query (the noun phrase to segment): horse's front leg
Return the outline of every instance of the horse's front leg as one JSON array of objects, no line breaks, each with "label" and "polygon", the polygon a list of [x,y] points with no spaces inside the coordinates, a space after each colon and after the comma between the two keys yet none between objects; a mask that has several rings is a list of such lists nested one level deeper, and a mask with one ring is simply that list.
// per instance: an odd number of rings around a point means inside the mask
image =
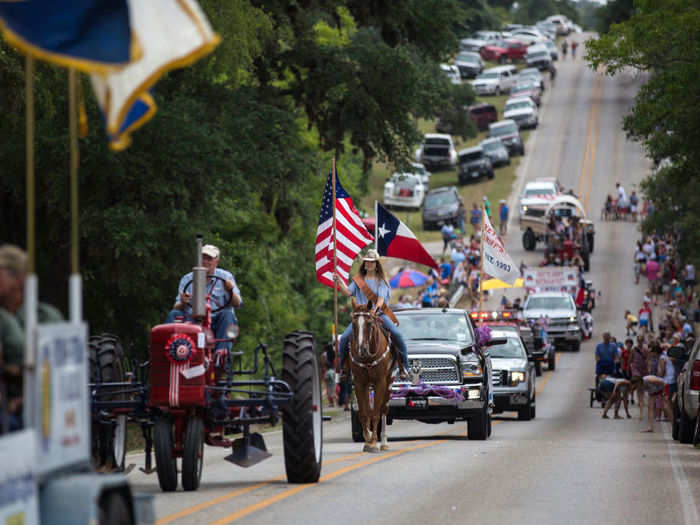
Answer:
[{"label": "horse's front leg", "polygon": [[359,374],[353,374],[354,384],[358,406],[360,424],[362,429],[365,445],[362,451],[373,452],[369,449],[371,441],[370,422],[369,388],[367,384],[359,380]]},{"label": "horse's front leg", "polygon": [[383,451],[389,450],[387,434],[387,417],[391,392],[390,389],[391,382],[388,380],[377,386],[375,390],[375,411],[379,429],[381,430],[381,435],[377,437],[381,440],[380,450]]}]

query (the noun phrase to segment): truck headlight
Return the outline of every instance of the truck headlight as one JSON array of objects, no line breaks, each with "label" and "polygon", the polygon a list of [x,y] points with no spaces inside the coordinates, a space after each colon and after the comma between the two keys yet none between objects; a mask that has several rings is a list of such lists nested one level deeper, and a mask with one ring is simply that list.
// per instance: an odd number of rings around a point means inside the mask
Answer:
[{"label": "truck headlight", "polygon": [[576,317],[574,316],[570,316],[569,319],[569,321],[573,323],[574,322],[576,322]]},{"label": "truck headlight", "polygon": [[463,371],[463,378],[474,377],[482,376],[483,372],[481,365],[479,364],[477,365],[466,365]]},{"label": "truck headlight", "polygon": [[511,372],[511,385],[514,386],[518,385],[520,382],[524,382],[525,380],[525,372],[519,371],[513,371],[515,372]]},{"label": "truck headlight", "polygon": [[528,208],[526,205],[522,205],[524,206],[521,206],[521,213],[523,213],[523,214],[527,212]]}]

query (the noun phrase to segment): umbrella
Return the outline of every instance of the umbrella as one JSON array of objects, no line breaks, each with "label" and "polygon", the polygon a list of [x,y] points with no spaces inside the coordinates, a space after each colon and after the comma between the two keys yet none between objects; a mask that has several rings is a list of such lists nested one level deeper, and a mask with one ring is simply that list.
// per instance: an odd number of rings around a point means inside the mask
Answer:
[{"label": "umbrella", "polygon": [[407,288],[416,287],[424,285],[428,278],[428,275],[416,270],[412,270],[404,270],[396,274],[390,281],[390,286],[393,288]]},{"label": "umbrella", "polygon": [[507,288],[521,288],[523,285],[523,278],[518,278],[513,285],[511,285],[503,281],[494,278],[494,279],[485,280],[482,285],[482,290],[489,290]]}]

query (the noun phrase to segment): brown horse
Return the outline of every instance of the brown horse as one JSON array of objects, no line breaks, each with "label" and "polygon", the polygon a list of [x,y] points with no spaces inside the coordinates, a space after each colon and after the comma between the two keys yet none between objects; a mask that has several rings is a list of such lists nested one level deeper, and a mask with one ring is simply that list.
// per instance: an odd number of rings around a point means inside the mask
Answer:
[{"label": "brown horse", "polygon": [[[375,453],[381,449],[377,447],[378,430],[380,414],[382,422],[381,451],[388,450],[386,417],[388,412],[392,374],[396,362],[396,354],[392,349],[390,336],[384,332],[381,317],[371,311],[371,304],[359,306],[353,298],[352,303],[353,308],[352,319],[353,330],[350,345],[350,364],[359,410],[359,418],[365,442],[363,451]],[[369,399],[371,386],[374,393],[373,400]]]}]

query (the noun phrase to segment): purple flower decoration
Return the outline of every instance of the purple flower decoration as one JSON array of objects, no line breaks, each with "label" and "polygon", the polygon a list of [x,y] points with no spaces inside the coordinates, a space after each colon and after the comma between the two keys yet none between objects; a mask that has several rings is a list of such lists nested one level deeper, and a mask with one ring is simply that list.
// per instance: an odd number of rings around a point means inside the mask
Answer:
[{"label": "purple flower decoration", "polygon": [[460,402],[464,401],[463,395],[458,391],[438,385],[432,385],[421,382],[416,385],[406,385],[402,386],[395,392],[390,393],[392,398],[400,398],[407,397],[411,395],[424,396],[438,396],[450,400],[456,400]]},{"label": "purple flower decoration", "polygon": [[476,338],[478,346],[482,346],[491,340],[491,330],[489,326],[484,324],[477,326],[476,331]]}]

